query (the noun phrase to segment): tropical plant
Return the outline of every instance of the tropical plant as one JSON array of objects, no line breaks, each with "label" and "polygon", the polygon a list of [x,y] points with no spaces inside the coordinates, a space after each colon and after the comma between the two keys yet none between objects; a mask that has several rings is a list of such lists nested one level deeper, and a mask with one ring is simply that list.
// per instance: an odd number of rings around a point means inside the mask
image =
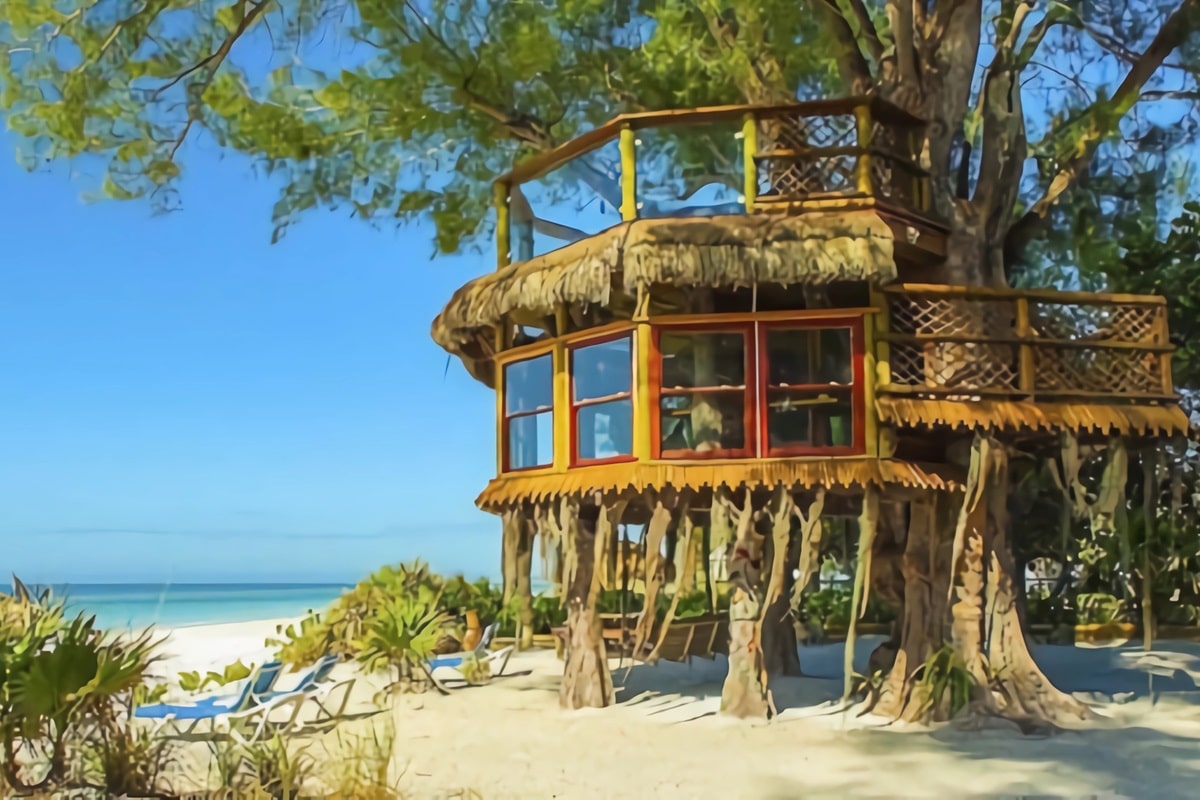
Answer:
[{"label": "tropical plant", "polygon": [[[13,595],[0,596],[0,742],[3,774],[10,787],[24,792],[53,785],[65,778],[69,743],[83,740],[83,729],[110,711],[111,700],[131,691],[143,682],[158,642],[152,641],[151,631],[123,638],[108,636],[96,628],[93,619],[80,615],[67,623],[62,602],[53,600],[48,589],[35,598],[15,577]],[[39,777],[26,774],[25,764],[32,755],[43,771]]]},{"label": "tropical plant", "polygon": [[1079,624],[1108,624],[1128,621],[1128,608],[1125,600],[1106,593],[1095,592],[1093,593],[1081,593],[1076,597]]},{"label": "tropical plant", "polygon": [[101,786],[108,797],[151,797],[175,794],[171,786],[171,780],[180,761],[182,747],[169,738],[154,736],[149,727],[130,725],[134,709],[138,706],[158,702],[166,692],[168,686],[140,684],[129,691],[113,697],[98,707],[88,736],[80,743],[74,760],[79,768],[79,783]]},{"label": "tropical plant", "polygon": [[919,698],[923,715],[928,719],[937,720],[952,719],[970,703],[975,682],[961,657],[949,644],[933,652],[916,671],[913,692]]},{"label": "tropical plant", "polygon": [[316,775],[318,764],[315,758],[308,752],[309,744],[289,748],[289,742],[277,733],[269,739],[244,745],[240,749],[240,774],[236,782],[242,796],[254,795],[286,800],[299,797],[304,784]]},{"label": "tropical plant", "polygon": [[414,676],[414,669],[434,655],[445,625],[451,618],[440,606],[440,595],[421,585],[413,595],[395,595],[369,621],[367,630],[362,639],[358,659],[370,670],[395,669],[396,679],[392,687],[407,684]]},{"label": "tropical plant", "polygon": [[210,685],[220,687],[245,679],[251,675],[254,665],[247,666],[240,659],[230,664],[226,665],[220,673],[209,671],[202,678],[197,671],[183,672],[179,673],[178,684],[183,691],[192,692],[202,691]]}]

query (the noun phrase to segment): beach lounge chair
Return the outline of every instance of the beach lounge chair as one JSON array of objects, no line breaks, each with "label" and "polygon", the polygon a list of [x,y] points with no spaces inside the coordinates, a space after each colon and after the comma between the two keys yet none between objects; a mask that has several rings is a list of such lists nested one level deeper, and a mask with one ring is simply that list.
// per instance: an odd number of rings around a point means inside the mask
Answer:
[{"label": "beach lounge chair", "polygon": [[[270,725],[291,726],[298,715],[305,694],[295,692],[279,693],[265,702],[256,701],[256,696],[265,696],[269,694],[283,667],[280,662],[270,662],[258,668],[247,678],[240,692],[236,694],[211,696],[190,704],[171,704],[163,703],[137,707],[134,712],[134,718],[157,720],[152,734],[184,739],[209,739],[227,735],[244,744],[257,741]],[[283,709],[284,716],[281,720],[277,712]]]},{"label": "beach lounge chair", "polygon": [[[444,668],[458,670],[463,679],[461,668],[470,659],[475,659],[489,666],[489,677],[499,677],[503,673],[514,649],[513,644],[489,653],[488,648],[498,629],[498,623],[492,623],[485,628],[479,643],[475,650],[437,656],[426,661],[426,671],[434,686],[442,693],[449,693],[449,688],[433,674],[435,670]],[[493,670],[491,666],[498,663],[500,668]]]},{"label": "beach lounge chair", "polygon": [[329,653],[318,659],[314,665],[304,673],[294,687],[288,690],[272,691],[254,695],[255,702],[259,704],[269,704],[283,696],[300,694],[317,708],[317,713],[314,719],[304,721],[296,720],[297,728],[335,722],[342,716],[348,703],[351,690],[355,682],[354,677],[336,684],[330,681],[331,674],[338,662],[338,656]]}]

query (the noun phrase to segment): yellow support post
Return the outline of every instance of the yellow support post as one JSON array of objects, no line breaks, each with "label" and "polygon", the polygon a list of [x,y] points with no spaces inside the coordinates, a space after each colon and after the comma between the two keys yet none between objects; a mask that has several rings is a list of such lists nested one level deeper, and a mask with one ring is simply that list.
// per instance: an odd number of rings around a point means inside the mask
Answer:
[{"label": "yellow support post", "polygon": [[620,184],[622,201],[620,211],[623,220],[634,220],[638,217],[637,202],[636,138],[636,132],[630,127],[626,126],[621,129],[619,139],[619,145],[621,168]]},{"label": "yellow support post", "polygon": [[[869,446],[873,438],[875,448],[875,455],[880,458],[889,458],[894,455],[895,439],[893,430],[880,424],[878,416],[877,392],[880,387],[886,387],[891,383],[890,364],[890,346],[885,337],[890,330],[890,309],[887,295],[879,287],[872,285],[868,289],[870,303],[877,311],[864,320],[867,338],[864,344],[868,359],[864,371],[873,367],[873,375],[869,371],[866,376],[869,404],[866,417]],[[869,434],[873,427],[875,432],[873,437]]]},{"label": "yellow support post", "polygon": [[509,205],[509,187],[503,182],[499,181],[493,184],[493,200],[497,217],[496,230],[497,268],[502,269],[510,264],[511,239]]},{"label": "yellow support post", "polygon": [[496,419],[497,423],[496,432],[496,476],[502,475],[504,468],[504,433],[506,409],[505,400],[504,369],[503,365],[499,363],[499,354],[503,351],[504,338],[502,325],[497,325],[494,331],[494,339],[495,355],[493,356],[494,380],[496,395]]},{"label": "yellow support post", "polygon": [[570,439],[571,391],[569,351],[565,343],[560,340],[554,345],[553,354],[553,432],[554,472],[565,472],[571,464]]},{"label": "yellow support post", "polygon": [[650,460],[652,456],[650,431],[652,414],[657,413],[657,409],[650,407],[651,395],[649,380],[649,369],[651,357],[651,339],[652,331],[649,323],[643,321],[636,325],[634,340],[635,352],[633,398],[633,455],[640,461]]},{"label": "yellow support post", "polygon": [[758,185],[757,164],[755,158],[758,150],[757,133],[757,120],[754,114],[748,113],[743,116],[742,132],[744,184],[743,188],[745,209],[748,214],[754,211],[757,195]]},{"label": "yellow support post", "polygon": [[869,107],[864,104],[856,107],[855,112],[857,127],[857,145],[859,149],[858,159],[855,170],[856,176],[856,188],[859,193],[868,196],[873,195],[871,168],[871,157],[868,151],[871,145],[872,134],[871,115]]}]

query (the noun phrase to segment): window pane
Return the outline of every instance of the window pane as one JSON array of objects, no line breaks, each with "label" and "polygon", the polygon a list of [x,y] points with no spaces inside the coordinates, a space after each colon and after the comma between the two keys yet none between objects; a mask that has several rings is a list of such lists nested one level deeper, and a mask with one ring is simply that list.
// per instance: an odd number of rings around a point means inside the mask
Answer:
[{"label": "window pane", "polygon": [[773,448],[806,447],[848,447],[853,445],[852,413],[850,397],[846,396],[837,397],[783,391],[772,391],[769,396],[768,421],[768,447]]},{"label": "window pane", "polygon": [[745,384],[745,342],[743,333],[701,333],[687,332],[673,333],[663,332],[660,337],[659,346],[662,358],[662,388],[690,388],[710,386],[741,386]]},{"label": "window pane", "polygon": [[553,411],[513,418],[507,421],[508,429],[508,469],[512,470],[551,465],[553,461]]},{"label": "window pane", "polygon": [[661,398],[660,415],[661,447],[663,451],[683,451],[706,452],[714,450],[742,450],[746,446],[744,420],[744,394],[740,392],[723,392],[665,396]]},{"label": "window pane", "polygon": [[848,384],[852,382],[853,369],[850,330],[846,328],[810,329],[770,330],[767,335],[769,373],[768,378],[771,385],[778,386],[833,383]]},{"label": "window pane", "polygon": [[632,400],[627,398],[619,400],[580,407],[577,411],[576,426],[577,448],[576,459],[603,459],[632,454]]},{"label": "window pane", "polygon": [[551,408],[553,404],[552,355],[548,353],[541,356],[511,363],[505,366],[504,375],[504,385],[506,414],[511,414],[543,408]]},{"label": "window pane", "polygon": [[575,402],[583,401],[631,391],[631,337],[627,337],[573,349],[571,358]]}]

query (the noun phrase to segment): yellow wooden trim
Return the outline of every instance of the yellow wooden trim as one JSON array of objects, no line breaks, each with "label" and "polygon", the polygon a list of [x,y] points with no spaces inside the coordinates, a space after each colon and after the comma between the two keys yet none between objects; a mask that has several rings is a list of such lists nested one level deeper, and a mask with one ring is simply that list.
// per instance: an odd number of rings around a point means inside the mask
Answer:
[{"label": "yellow wooden trim", "polygon": [[1167,301],[1164,296],[1062,291],[1047,289],[1020,289],[993,287],[977,287],[954,285],[905,283],[889,285],[882,290],[887,294],[936,297],[948,297],[972,300],[1013,300],[1020,298],[1038,302],[1081,305],[1132,305],[1165,306]]},{"label": "yellow wooden trim", "polygon": [[651,456],[651,415],[657,411],[649,406],[652,397],[649,379],[649,372],[651,357],[651,343],[652,329],[648,323],[641,323],[637,325],[634,337],[634,352],[633,421],[633,455],[640,460],[648,460]]},{"label": "yellow wooden trim", "polygon": [[555,470],[566,470],[571,461],[570,440],[571,385],[569,366],[569,355],[566,345],[561,341],[557,341],[553,349],[553,406],[553,448],[554,456],[553,463]]},{"label": "yellow wooden trim", "polygon": [[875,329],[876,315],[864,315],[862,328],[863,344],[863,365],[864,385],[861,397],[864,404],[864,430],[866,453],[871,456],[879,456],[878,418],[875,406],[875,379],[876,365],[875,342]]},{"label": "yellow wooden trim", "polygon": [[[1036,367],[1034,346],[1028,342],[1022,342],[1018,347],[1018,384],[1021,391],[1027,393],[1033,393],[1035,388]],[[1028,298],[1018,297],[1015,302],[1015,331],[1018,339],[1026,340],[1032,337],[1033,333],[1031,324]]]},{"label": "yellow wooden trim", "polygon": [[509,201],[509,186],[501,180],[493,184],[493,200],[497,217],[496,230],[497,268],[501,269],[511,264],[511,251]]},{"label": "yellow wooden trim", "polygon": [[758,186],[757,163],[755,158],[758,153],[757,130],[757,119],[754,114],[748,113],[743,116],[742,137],[743,161],[743,188],[745,209],[747,213],[753,212],[756,204]]},{"label": "yellow wooden trim", "polygon": [[837,308],[802,310],[792,310],[765,312],[744,312],[721,314],[696,314],[652,316],[649,321],[656,326],[710,324],[717,325],[747,323],[753,322],[770,323],[795,321],[802,322],[827,319],[850,318],[858,317],[877,312],[876,308],[853,307],[855,308]]},{"label": "yellow wooden trim", "polygon": [[536,357],[553,351],[558,340],[546,340],[506,350],[496,355],[493,359],[498,369],[511,363]]},{"label": "yellow wooden trim", "polygon": [[875,193],[872,184],[870,147],[872,135],[872,116],[868,107],[859,105],[854,109],[857,125],[857,146],[859,150],[858,159],[855,167],[856,177],[856,189],[862,194],[871,196]]},{"label": "yellow wooden trim", "polygon": [[502,474],[504,469],[504,432],[503,427],[505,423],[505,393],[504,370],[502,365],[497,365],[495,369],[496,411],[496,475]]},{"label": "yellow wooden trim", "polygon": [[622,202],[620,210],[623,220],[633,220],[637,218],[637,181],[636,158],[636,133],[632,127],[627,126],[621,128],[619,136],[619,146],[621,169],[620,181]]},{"label": "yellow wooden trim", "polygon": [[891,383],[890,362],[890,346],[886,338],[890,330],[890,316],[887,296],[876,286],[870,285],[868,289],[870,300],[875,309],[870,319],[871,341],[866,342],[865,352],[873,368],[867,379],[868,389],[866,393],[868,405],[867,424],[869,430],[874,422],[874,439],[875,453],[881,457],[890,457],[894,452],[895,436],[878,423],[880,419],[877,398],[878,387],[887,385]]}]

